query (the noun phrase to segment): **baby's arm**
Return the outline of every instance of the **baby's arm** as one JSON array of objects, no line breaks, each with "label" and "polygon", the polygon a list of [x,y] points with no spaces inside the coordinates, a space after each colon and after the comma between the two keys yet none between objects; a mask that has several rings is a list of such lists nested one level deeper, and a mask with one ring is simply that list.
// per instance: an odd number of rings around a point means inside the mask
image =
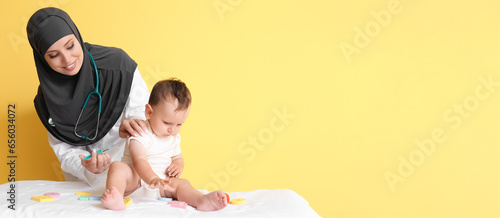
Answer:
[{"label": "baby's arm", "polygon": [[184,166],[184,162],[183,158],[181,154],[179,154],[177,155],[172,157],[172,161],[171,165],[167,168],[167,172],[166,172],[168,176],[177,177],[179,177],[181,174],[183,170]]},{"label": "baby's arm", "polygon": [[132,160],[133,166],[135,170],[138,174],[140,178],[150,185],[150,188],[155,188],[162,185],[165,189],[169,186],[167,184],[168,182],[160,178],[152,169],[147,159],[147,152],[143,145],[139,142],[137,140],[131,139],[129,143],[129,148]]}]

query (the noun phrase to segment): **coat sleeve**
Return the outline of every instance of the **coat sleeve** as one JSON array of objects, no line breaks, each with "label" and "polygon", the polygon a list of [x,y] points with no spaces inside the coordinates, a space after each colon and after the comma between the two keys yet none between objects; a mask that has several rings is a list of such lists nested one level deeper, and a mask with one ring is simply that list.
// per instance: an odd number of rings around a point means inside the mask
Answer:
[{"label": "coat sleeve", "polygon": [[124,110],[125,119],[132,118],[140,119],[142,120],[146,120],[145,113],[145,107],[149,100],[149,91],[145,82],[137,68],[135,71],[131,89],[128,100],[125,106],[125,112]]},{"label": "coat sleeve", "polygon": [[73,146],[67,143],[61,141],[52,136],[49,131],[48,136],[48,141],[54,152],[61,164],[61,168],[65,174],[70,174],[78,179],[86,182],[91,186],[97,183],[96,178],[96,174],[94,174],[85,169],[81,163],[81,160],[78,155],[82,155],[86,156],[90,154],[89,152],[85,150],[85,146]]}]

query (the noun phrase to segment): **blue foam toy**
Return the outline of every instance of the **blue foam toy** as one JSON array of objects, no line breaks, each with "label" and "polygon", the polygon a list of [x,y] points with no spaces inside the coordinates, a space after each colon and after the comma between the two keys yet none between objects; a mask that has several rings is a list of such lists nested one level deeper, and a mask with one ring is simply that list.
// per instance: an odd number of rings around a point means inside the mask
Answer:
[{"label": "blue foam toy", "polygon": [[99,196],[81,196],[80,195],[79,200],[83,201],[96,200],[101,200],[101,197]]},{"label": "blue foam toy", "polygon": [[174,200],[171,198],[158,198],[158,200],[168,202]]}]

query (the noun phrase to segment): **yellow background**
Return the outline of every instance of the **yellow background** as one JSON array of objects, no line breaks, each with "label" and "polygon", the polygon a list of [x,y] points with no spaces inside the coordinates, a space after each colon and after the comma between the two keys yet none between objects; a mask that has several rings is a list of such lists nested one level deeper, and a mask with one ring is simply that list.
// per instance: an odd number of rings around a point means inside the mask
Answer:
[{"label": "yellow background", "polygon": [[[461,1],[401,0],[309,1],[267,1],[225,0],[185,1],[106,1],[41,0],[10,3],[3,1],[0,8],[0,28],[1,106],[4,114],[0,116],[1,156],[3,161],[7,155],[7,103],[17,104],[17,180],[62,180],[57,160],[47,142],[46,132],[38,119],[32,103],[38,84],[32,53],[26,37],[26,21],[40,7],[57,6],[68,12],[79,28],[84,40],[91,43],[122,48],[135,60],[150,89],[157,80],[174,76],[186,82],[192,91],[193,99],[191,114],[182,130],[183,142],[182,146],[186,164],[184,175],[198,188],[217,187],[229,192],[263,189],[292,189],[305,198],[322,217],[499,217],[500,180],[499,169],[500,82],[500,2],[491,0]],[[441,131],[433,151],[425,153],[414,141],[431,140],[435,131]],[[1,184],[7,182],[8,165],[0,163]],[[286,126],[276,111],[289,113]],[[489,91],[481,80],[494,80]],[[260,146],[249,146],[250,138],[255,138]],[[351,46],[348,54],[343,51],[347,45]]]}]

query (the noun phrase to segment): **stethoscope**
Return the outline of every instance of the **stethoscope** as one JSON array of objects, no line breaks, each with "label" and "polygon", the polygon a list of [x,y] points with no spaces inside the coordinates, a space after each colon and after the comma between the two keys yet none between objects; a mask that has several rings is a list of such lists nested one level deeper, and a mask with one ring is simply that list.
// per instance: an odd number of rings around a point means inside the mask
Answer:
[{"label": "stethoscope", "polygon": [[[95,89],[87,95],[87,97],[83,105],[80,113],[76,122],[74,129],[74,133],[76,136],[85,140],[94,140],[97,136],[98,132],[98,128],[100,119],[102,102],[102,97],[98,90],[99,84],[99,77],[97,68],[94,60],[91,54],[87,51],[90,57],[95,71],[96,77],[96,82]],[[94,94],[98,96],[99,98],[98,116],[97,121],[95,134],[91,139],[87,136],[79,135],[77,131],[78,124],[82,114],[85,109],[89,99]],[[48,120],[49,125],[53,127],[55,126],[51,117],[49,117]]]},{"label": "stethoscope", "polygon": [[[96,85],[94,91],[90,92],[87,97],[83,105],[80,113],[75,125],[74,130],[75,135],[85,140],[93,140],[97,137],[98,131],[99,122],[101,113],[102,98],[101,95],[98,90],[99,84],[99,77],[97,68],[94,60],[91,54],[87,51],[91,59],[92,63],[93,64],[96,76]],[[78,123],[83,112],[86,107],[87,104],[90,97],[95,94],[99,97],[99,99],[98,116],[97,121],[95,134],[93,138],[90,138],[86,136],[82,136],[78,134],[76,130],[77,130]]]}]

